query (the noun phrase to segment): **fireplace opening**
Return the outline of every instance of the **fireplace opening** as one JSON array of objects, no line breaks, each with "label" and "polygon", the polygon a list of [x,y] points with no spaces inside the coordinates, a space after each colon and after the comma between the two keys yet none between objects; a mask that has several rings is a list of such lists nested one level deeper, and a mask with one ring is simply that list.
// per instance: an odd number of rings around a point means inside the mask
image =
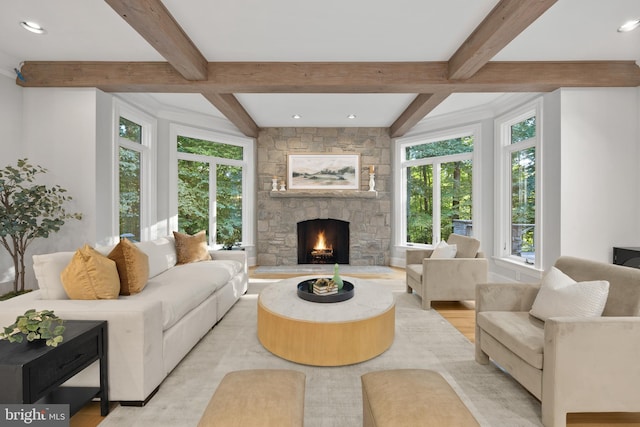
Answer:
[{"label": "fireplace opening", "polygon": [[316,219],[299,222],[297,225],[298,245],[298,264],[331,264],[335,263],[344,264],[349,264],[349,222],[332,219]]}]

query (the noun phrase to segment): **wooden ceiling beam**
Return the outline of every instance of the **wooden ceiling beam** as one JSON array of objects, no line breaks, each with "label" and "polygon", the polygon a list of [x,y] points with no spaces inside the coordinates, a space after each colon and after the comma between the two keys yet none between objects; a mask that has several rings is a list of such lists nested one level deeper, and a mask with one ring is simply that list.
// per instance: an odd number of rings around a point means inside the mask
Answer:
[{"label": "wooden ceiling beam", "polygon": [[449,60],[449,79],[456,80],[470,78],[523,31],[558,1],[556,0],[532,0],[528,1],[516,0],[501,0],[459,48]]},{"label": "wooden ceiling beam", "polygon": [[447,79],[447,62],[323,63],[304,63],[216,62],[208,64],[209,78],[203,81],[191,81],[184,78],[167,63],[155,62],[26,62],[22,66],[21,73],[25,80],[15,79],[18,85],[26,87],[96,87],[107,92],[230,93],[406,93],[501,92],[548,92],[561,87],[640,87],[640,69],[634,61],[521,62],[489,62],[470,78],[462,81]]},{"label": "wooden ceiling beam", "polygon": [[169,12],[160,0],[105,0],[114,10],[177,70],[181,76],[188,80],[206,80],[208,76],[208,64],[205,58]]},{"label": "wooden ceiling beam", "polygon": [[401,137],[407,132],[450,95],[450,93],[436,93],[434,94],[419,94],[414,100],[400,116],[390,127],[390,135],[392,138]]},{"label": "wooden ceiling beam", "polygon": [[205,92],[201,94],[212,104],[245,135],[249,137],[258,138],[259,128],[251,117],[233,94],[225,94]]}]

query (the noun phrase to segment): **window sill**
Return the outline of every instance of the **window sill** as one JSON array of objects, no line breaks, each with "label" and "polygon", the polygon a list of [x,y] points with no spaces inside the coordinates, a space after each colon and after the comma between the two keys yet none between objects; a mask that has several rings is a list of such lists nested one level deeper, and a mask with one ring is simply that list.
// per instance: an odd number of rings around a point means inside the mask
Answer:
[{"label": "window sill", "polygon": [[497,266],[513,271],[531,276],[535,278],[540,279],[543,277],[544,271],[532,265],[525,264],[524,262],[511,259],[507,258],[493,257],[493,259]]}]

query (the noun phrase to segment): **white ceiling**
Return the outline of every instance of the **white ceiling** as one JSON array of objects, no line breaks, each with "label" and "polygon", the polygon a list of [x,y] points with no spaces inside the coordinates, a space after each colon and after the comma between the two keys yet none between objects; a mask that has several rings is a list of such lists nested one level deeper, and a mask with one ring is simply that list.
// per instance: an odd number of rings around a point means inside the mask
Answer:
[{"label": "white ceiling", "polygon": [[[496,4],[498,0],[348,0],[328,0],[317,2],[294,0],[163,0],[164,4],[208,61],[447,61]],[[13,69],[28,60],[63,61],[165,61],[162,57],[106,3],[100,0],[22,0],[0,2],[0,72],[14,77]],[[640,18],[640,0],[560,0],[493,59],[498,61],[557,60],[640,60],[640,29],[627,33],[617,33],[616,28],[627,20]],[[390,126],[414,98],[416,94],[237,94],[237,98],[260,127],[281,126]],[[199,94],[152,94],[155,103],[166,110],[180,109],[221,117],[221,113]],[[495,101],[502,94],[453,94],[438,106],[427,118]],[[36,21],[48,31],[45,35],[35,35],[21,28],[18,23],[24,20]],[[292,114],[301,114],[301,119],[293,119]],[[347,119],[348,114],[356,114],[356,119]]]}]

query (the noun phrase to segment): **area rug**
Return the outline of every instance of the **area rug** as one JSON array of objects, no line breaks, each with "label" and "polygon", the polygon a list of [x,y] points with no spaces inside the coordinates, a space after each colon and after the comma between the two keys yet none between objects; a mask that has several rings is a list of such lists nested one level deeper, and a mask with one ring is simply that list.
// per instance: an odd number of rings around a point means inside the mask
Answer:
[{"label": "area rug", "polygon": [[358,427],[362,425],[362,412],[361,375],[370,371],[406,368],[430,369],[439,372],[451,385],[481,425],[489,427],[540,426],[540,403],[514,380],[494,365],[479,365],[474,361],[474,346],[435,310],[421,310],[419,297],[404,292],[404,280],[379,280],[393,290],[396,300],[396,336],[391,348],[381,355],[366,362],[344,367],[313,367],[292,363],[273,355],[263,348],[257,338],[257,292],[274,282],[254,279],[250,282],[249,291],[201,341],[164,381],[158,392],[145,407],[118,407],[99,425],[103,427],[150,426],[157,427],[196,426],[209,400],[225,374],[235,370],[260,368],[271,369],[293,369],[306,373],[305,416],[305,427]]}]

